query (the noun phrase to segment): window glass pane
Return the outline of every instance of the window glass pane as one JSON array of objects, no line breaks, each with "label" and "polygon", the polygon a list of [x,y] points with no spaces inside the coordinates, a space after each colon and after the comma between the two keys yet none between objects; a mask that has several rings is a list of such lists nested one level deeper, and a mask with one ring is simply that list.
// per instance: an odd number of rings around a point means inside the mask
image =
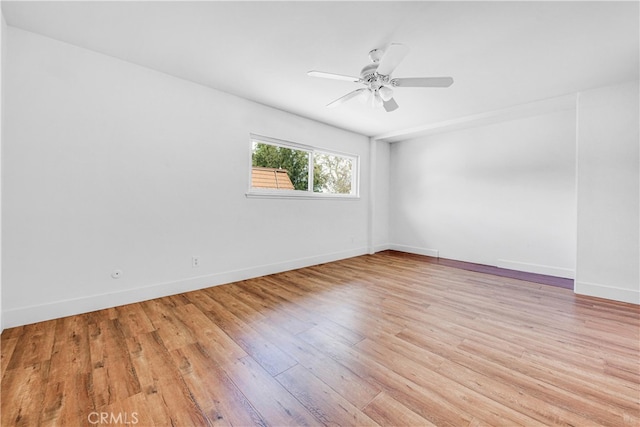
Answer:
[{"label": "window glass pane", "polygon": [[310,153],[306,151],[268,144],[254,141],[252,151],[252,188],[259,188],[308,191],[309,171],[309,159]]},{"label": "window glass pane", "polygon": [[321,193],[342,194],[352,194],[353,177],[354,159],[337,155],[322,153],[314,153],[313,191]]}]

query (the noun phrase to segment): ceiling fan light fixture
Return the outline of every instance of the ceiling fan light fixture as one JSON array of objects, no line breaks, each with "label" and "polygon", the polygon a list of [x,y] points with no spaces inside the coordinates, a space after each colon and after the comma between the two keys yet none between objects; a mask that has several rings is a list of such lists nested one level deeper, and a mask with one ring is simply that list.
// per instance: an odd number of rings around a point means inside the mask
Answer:
[{"label": "ceiling fan light fixture", "polygon": [[371,91],[367,89],[365,89],[359,94],[358,98],[361,103],[367,105],[371,105],[371,98],[373,95]]},{"label": "ceiling fan light fixture", "polygon": [[378,91],[380,98],[385,102],[390,100],[393,96],[393,91],[390,87],[383,86],[378,89]]},{"label": "ceiling fan light fixture", "polygon": [[374,108],[378,107],[382,107],[384,102],[377,90],[373,93],[372,100],[372,102],[371,106]]}]

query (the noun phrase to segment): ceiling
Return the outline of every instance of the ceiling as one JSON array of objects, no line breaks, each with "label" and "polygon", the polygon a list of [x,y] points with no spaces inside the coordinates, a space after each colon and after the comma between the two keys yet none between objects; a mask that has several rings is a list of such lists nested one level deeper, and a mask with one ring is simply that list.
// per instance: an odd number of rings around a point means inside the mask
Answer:
[{"label": "ceiling", "polygon": [[[7,24],[109,55],[305,117],[373,137],[441,123],[557,97],[600,86],[639,79],[639,2],[440,2],[420,1],[292,2],[148,1],[108,2],[74,1],[18,2],[2,1],[2,8]],[[449,88],[395,88],[395,99],[401,107],[390,114],[353,100],[331,110],[324,105],[361,86],[357,83],[308,77],[306,71],[317,70],[357,76],[368,60],[368,51],[393,42],[406,44],[412,50],[394,72],[393,77],[452,76],[456,82]]]}]

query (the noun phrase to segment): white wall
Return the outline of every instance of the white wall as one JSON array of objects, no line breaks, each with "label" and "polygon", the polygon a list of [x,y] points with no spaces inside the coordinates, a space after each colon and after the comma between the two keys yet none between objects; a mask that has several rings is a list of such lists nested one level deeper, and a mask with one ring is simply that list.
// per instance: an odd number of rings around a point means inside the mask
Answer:
[{"label": "white wall", "polygon": [[[6,327],[107,307],[366,253],[368,240],[369,143],[368,138],[260,105],[135,65],[8,26],[8,58],[5,70],[5,124],[3,184],[3,303]],[[247,199],[250,132],[361,155],[361,199],[356,201]],[[202,257],[199,269],[190,267],[193,254]],[[109,277],[116,268],[124,273],[118,280]]]},{"label": "white wall", "polygon": [[372,151],[374,154],[374,166],[371,171],[374,188],[373,201],[371,208],[373,225],[372,236],[372,252],[377,252],[389,249],[389,173],[390,151],[390,144],[386,142],[372,140],[373,147]]},{"label": "white wall", "polygon": [[636,303],[640,303],[640,202],[639,135],[640,121],[638,81],[622,85],[597,89],[580,93],[578,105],[578,162],[577,273],[575,287],[577,293]]},{"label": "white wall", "polygon": [[4,98],[2,88],[4,85],[4,69],[6,61],[6,54],[7,50],[6,45],[6,24],[3,13],[0,10],[0,94],[0,334],[4,328],[2,304],[2,204],[1,200],[2,190],[2,150],[4,138],[4,110],[3,106],[4,102]]},{"label": "white wall", "polygon": [[563,277],[573,277],[575,264],[575,109],[556,112],[428,136],[392,144],[390,170],[390,235],[393,248],[410,252]]}]

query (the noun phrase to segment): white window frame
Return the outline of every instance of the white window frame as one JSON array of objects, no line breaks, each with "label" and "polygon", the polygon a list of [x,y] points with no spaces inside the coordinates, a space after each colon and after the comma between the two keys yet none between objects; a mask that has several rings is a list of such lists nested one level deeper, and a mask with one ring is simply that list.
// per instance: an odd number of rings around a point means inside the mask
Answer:
[{"label": "white window frame", "polygon": [[[249,189],[245,195],[249,198],[276,198],[299,199],[329,199],[356,200],[360,198],[359,193],[360,157],[357,155],[330,150],[255,134],[250,134],[249,149],[248,185]],[[253,143],[259,143],[277,146],[307,152],[309,153],[309,169],[308,190],[303,190],[269,189],[259,188],[254,188],[251,186],[252,178],[252,163]],[[352,178],[351,187],[352,191],[350,194],[328,193],[319,193],[313,191],[313,176],[314,154],[325,154],[338,156],[352,159]]]}]

